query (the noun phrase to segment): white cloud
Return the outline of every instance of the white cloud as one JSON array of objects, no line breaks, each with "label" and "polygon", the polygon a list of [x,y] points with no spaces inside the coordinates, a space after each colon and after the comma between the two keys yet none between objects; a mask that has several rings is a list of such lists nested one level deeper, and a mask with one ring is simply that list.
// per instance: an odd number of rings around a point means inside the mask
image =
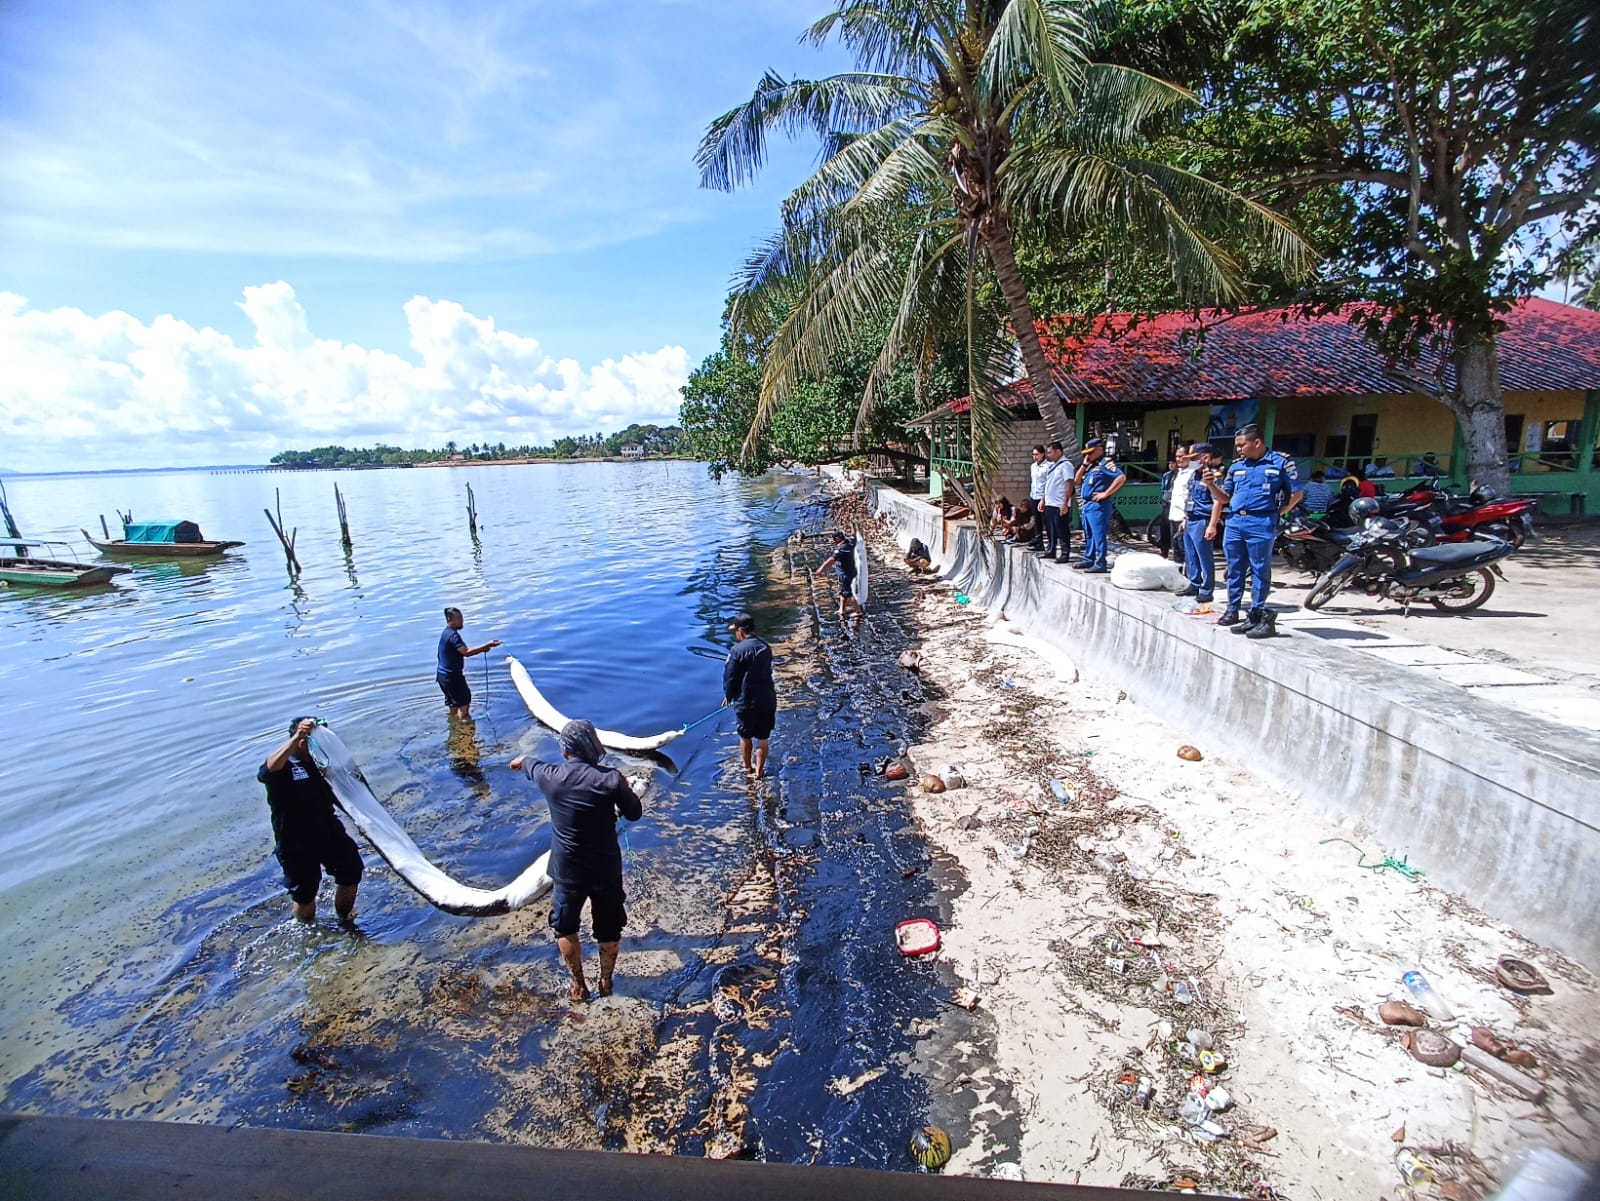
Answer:
[{"label": "white cloud", "polygon": [[672,345],[588,367],[547,354],[536,339],[504,329],[450,301],[415,297],[404,305],[415,361],[394,353],[316,337],[292,286],[279,282],[246,288],[240,307],[255,328],[254,345],[239,345],[229,336],[164,314],[147,324],[121,311],[92,316],[78,309],[34,310],[17,294],[0,291],[0,442],[16,468],[42,470],[264,461],[279,450],[328,444],[438,447],[448,441],[546,444],[558,435],[618,429],[632,422],[673,423],[689,368],[687,351]]}]

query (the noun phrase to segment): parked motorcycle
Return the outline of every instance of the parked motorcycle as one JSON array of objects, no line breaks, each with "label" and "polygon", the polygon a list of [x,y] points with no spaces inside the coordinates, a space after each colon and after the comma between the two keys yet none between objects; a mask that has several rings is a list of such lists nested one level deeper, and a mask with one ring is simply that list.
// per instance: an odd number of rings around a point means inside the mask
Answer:
[{"label": "parked motorcycle", "polygon": [[1336,529],[1324,521],[1292,513],[1280,526],[1274,549],[1289,567],[1317,575],[1325,574],[1345,553],[1349,543],[1356,535],[1354,528]]},{"label": "parked motorcycle", "polygon": [[[1450,544],[1414,545],[1420,536],[1416,523],[1373,515],[1349,544],[1344,555],[1317,581],[1303,603],[1306,609],[1321,609],[1347,587],[1360,583],[1368,593],[1395,601],[1408,610],[1412,604],[1425,600],[1441,610],[1461,612],[1478,608],[1492,596],[1496,577],[1505,578],[1494,564],[1516,552],[1516,547],[1504,540],[1481,538]],[[1360,510],[1361,501],[1351,511]]]},{"label": "parked motorcycle", "polygon": [[1452,496],[1430,482],[1416,485],[1404,495],[1407,500],[1429,500],[1437,512],[1443,528],[1437,533],[1441,542],[1456,543],[1485,535],[1508,541],[1519,549],[1528,538],[1534,535],[1533,514],[1539,502],[1534,498],[1502,498],[1490,487],[1477,488],[1465,496]]}]

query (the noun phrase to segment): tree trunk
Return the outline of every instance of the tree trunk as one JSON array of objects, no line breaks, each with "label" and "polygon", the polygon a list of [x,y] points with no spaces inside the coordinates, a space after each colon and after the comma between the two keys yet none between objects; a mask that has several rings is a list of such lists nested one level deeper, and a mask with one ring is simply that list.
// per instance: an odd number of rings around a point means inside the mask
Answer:
[{"label": "tree trunk", "polygon": [[[1448,404],[1460,423],[1466,449],[1467,469],[1464,484],[1491,485],[1503,495],[1510,494],[1510,476],[1506,438],[1504,402],[1498,372],[1498,346],[1491,340],[1458,347],[1454,355],[1457,387]],[[1459,465],[1451,464],[1452,474],[1460,477]]]},{"label": "tree trunk", "polygon": [[985,223],[984,244],[1002,292],[1010,309],[1023,363],[1036,403],[1051,439],[1060,441],[1068,457],[1075,458],[1078,452],[1076,424],[1069,416],[1057,389],[1036,328],[1030,301],[1015,258],[1008,222],[998,217]]}]

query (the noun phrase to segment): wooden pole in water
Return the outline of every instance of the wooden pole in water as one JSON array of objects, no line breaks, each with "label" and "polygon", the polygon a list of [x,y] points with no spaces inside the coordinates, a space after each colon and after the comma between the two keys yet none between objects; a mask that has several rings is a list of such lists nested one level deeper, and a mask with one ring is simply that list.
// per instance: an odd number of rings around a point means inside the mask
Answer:
[{"label": "wooden pole in water", "polygon": [[103,514],[100,514],[99,517],[103,533],[105,540],[110,541],[109,528],[106,520]]},{"label": "wooden pole in water", "polygon": [[466,489],[468,501],[467,508],[469,523],[469,529],[472,537],[476,539],[478,535],[476,520],[475,498],[472,487],[469,482]]},{"label": "wooden pole in water", "polygon": [[353,550],[353,544],[349,530],[346,503],[336,482],[335,487],[335,494],[343,549],[348,553]]},{"label": "wooden pole in water", "polygon": [[279,513],[275,520],[272,510],[264,509],[264,513],[279,539],[285,551],[287,564],[291,577],[296,577],[301,571],[301,566],[298,561],[295,550],[295,539],[297,535],[297,528],[285,535],[281,514],[281,493],[275,488],[275,500]]}]

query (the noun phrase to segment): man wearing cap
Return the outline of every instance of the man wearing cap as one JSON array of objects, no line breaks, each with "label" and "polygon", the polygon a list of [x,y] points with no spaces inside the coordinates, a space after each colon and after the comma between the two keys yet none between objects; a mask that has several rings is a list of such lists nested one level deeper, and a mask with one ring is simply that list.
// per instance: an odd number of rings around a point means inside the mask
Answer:
[{"label": "man wearing cap", "polygon": [[769,645],[756,634],[753,615],[740,612],[727,627],[736,641],[726,660],[723,677],[724,705],[734,705],[743,769],[758,779],[763,778],[768,757],[769,738],[775,724],[777,701],[772,672],[772,654]]},{"label": "man wearing cap", "polygon": [[1111,499],[1126,483],[1126,475],[1106,453],[1104,440],[1097,437],[1086,441],[1083,460],[1077,471],[1075,482],[1079,486],[1081,522],[1084,528],[1085,542],[1083,559],[1074,566],[1093,574],[1108,572],[1107,555],[1110,524],[1114,506]]},{"label": "man wearing cap", "polygon": [[587,1001],[590,995],[584,973],[579,927],[583,904],[589,902],[593,935],[599,946],[599,995],[611,996],[621,933],[627,922],[621,853],[615,830],[618,815],[633,823],[642,817],[642,805],[619,770],[599,765],[604,752],[592,723],[574,719],[562,727],[559,738],[563,762],[547,763],[530,756],[518,756],[509,763],[539,785],[548,802],[553,836],[548,869],[553,885],[550,924],[556,935],[560,954],[571,975],[570,1000]]}]

